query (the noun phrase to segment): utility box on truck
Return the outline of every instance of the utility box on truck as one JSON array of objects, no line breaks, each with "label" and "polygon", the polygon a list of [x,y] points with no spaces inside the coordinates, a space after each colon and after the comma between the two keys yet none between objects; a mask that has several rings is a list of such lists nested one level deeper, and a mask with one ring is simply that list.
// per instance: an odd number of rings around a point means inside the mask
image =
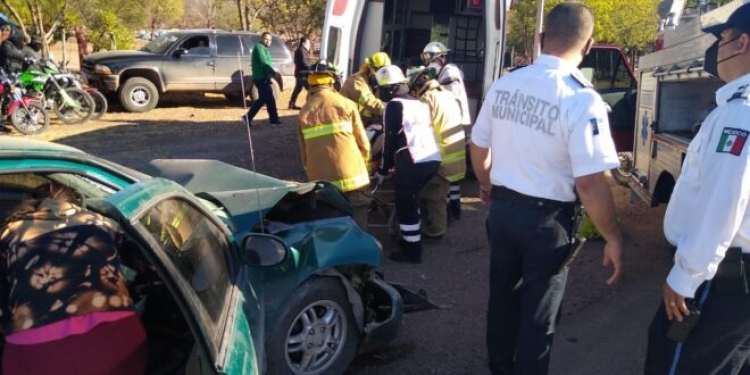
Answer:
[{"label": "utility box on truck", "polygon": [[715,92],[725,83],[703,70],[705,50],[716,40],[714,36],[702,32],[700,28],[726,21],[729,15],[744,2],[736,0],[679,25],[674,29],[664,33],[664,48],[640,58],[636,72],[639,77],[637,96],[637,107],[634,131],[634,164],[630,186],[635,195],[653,206],[668,202],[684,161],[690,143],[706,116],[715,106]]}]

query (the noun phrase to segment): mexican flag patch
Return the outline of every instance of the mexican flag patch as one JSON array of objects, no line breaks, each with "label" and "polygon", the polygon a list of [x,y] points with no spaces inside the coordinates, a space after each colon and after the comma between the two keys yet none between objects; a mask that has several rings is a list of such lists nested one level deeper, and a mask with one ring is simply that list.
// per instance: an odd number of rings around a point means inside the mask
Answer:
[{"label": "mexican flag patch", "polygon": [[716,151],[722,153],[729,153],[736,156],[740,155],[750,133],[746,130],[734,128],[724,128],[720,139]]}]

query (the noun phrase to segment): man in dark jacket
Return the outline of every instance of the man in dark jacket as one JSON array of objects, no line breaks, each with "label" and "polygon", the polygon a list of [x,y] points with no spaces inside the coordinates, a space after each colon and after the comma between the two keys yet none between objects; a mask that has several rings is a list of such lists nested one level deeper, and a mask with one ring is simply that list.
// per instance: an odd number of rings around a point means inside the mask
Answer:
[{"label": "man in dark jacket", "polygon": [[289,108],[298,110],[301,108],[296,105],[296,101],[303,88],[308,89],[307,80],[307,73],[310,69],[311,58],[310,57],[310,40],[306,37],[302,37],[299,42],[299,46],[295,52],[294,58],[296,83],[290,99]]},{"label": "man in dark jacket", "polygon": [[261,36],[261,41],[258,42],[253,49],[251,57],[251,64],[253,83],[257,90],[258,94],[258,98],[253,103],[247,114],[242,117],[242,121],[246,126],[250,127],[254,118],[262,106],[266,104],[269,115],[269,121],[272,126],[276,126],[281,125],[277,110],[273,91],[272,80],[276,72],[272,66],[272,62],[269,48],[272,42],[272,37],[269,32],[264,32]]},{"label": "man in dark jacket", "polygon": [[22,50],[16,47],[12,40],[12,29],[10,25],[7,24],[0,26],[0,67],[7,73],[20,71],[22,68],[23,61],[26,55]]}]

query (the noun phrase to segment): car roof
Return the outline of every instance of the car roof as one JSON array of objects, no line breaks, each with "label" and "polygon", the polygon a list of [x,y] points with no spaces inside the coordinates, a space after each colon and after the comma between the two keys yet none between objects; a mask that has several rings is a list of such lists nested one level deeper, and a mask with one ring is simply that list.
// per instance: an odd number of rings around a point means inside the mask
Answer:
[{"label": "car roof", "polygon": [[11,152],[15,153],[20,152],[61,153],[76,153],[83,154],[83,151],[72,147],[56,143],[36,140],[19,137],[0,136],[0,152]]}]

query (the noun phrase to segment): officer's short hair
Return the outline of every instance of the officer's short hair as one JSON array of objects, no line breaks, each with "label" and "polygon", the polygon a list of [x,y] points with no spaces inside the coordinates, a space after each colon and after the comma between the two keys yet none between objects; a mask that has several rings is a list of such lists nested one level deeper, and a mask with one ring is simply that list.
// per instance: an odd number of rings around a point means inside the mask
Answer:
[{"label": "officer's short hair", "polygon": [[549,14],[546,21],[544,32],[544,44],[549,44],[556,49],[567,50],[577,47],[580,44],[589,40],[592,34],[594,25],[594,16],[591,9],[579,3],[565,2],[554,7]]}]

